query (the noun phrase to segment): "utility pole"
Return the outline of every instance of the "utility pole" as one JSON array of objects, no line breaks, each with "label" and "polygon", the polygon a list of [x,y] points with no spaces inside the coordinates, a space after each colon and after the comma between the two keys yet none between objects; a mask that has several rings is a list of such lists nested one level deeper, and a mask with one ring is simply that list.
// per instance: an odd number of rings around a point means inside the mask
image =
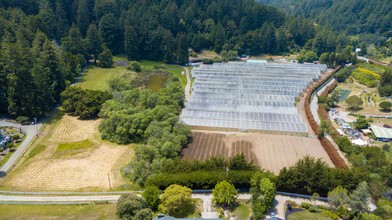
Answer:
[{"label": "utility pole", "polygon": [[112,189],[111,186],[111,182],[109,172],[107,173],[108,177],[110,190]]}]

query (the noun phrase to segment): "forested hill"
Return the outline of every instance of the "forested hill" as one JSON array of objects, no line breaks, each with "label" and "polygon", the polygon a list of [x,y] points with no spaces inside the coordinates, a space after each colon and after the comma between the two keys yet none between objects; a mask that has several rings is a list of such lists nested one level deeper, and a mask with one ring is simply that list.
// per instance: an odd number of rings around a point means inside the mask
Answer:
[{"label": "forested hill", "polygon": [[383,44],[387,38],[392,37],[392,4],[391,0],[316,0],[258,0],[256,1],[274,6],[282,9],[292,15],[297,16],[314,19],[317,23],[331,26],[336,31],[342,31],[349,35],[362,35],[363,39],[369,43]]},{"label": "forested hill", "polygon": [[329,32],[321,31],[320,26],[315,26],[311,21],[289,17],[273,7],[259,4],[252,0],[91,0],[8,0],[0,2],[0,112],[16,117],[21,116],[35,117],[45,115],[59,100],[59,95],[67,85],[71,84],[74,78],[86,64],[86,60],[97,59],[101,53],[109,54],[107,47],[114,54],[125,53],[130,60],[147,59],[182,64],[188,61],[188,47],[197,52],[203,49],[209,49],[221,53],[249,54],[299,52],[302,47],[314,48],[318,55],[324,52],[341,51],[349,42]]}]

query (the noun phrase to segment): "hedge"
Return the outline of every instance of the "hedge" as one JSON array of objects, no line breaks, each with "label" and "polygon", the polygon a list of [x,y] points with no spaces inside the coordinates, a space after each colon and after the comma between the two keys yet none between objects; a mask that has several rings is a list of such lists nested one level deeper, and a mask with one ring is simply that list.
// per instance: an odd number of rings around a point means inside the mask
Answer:
[{"label": "hedge", "polygon": [[[318,125],[313,116],[310,109],[310,99],[312,94],[316,89],[322,85],[328,80],[329,80],[331,76],[341,68],[340,66],[333,70],[328,77],[312,86],[307,94],[305,104],[304,104],[306,116],[313,131],[319,138],[319,130]],[[343,159],[330,141],[324,137],[320,137],[320,141],[324,149],[327,153],[334,165],[338,168],[347,169],[348,167]],[[328,114],[324,108],[319,107],[318,111],[322,120],[329,120]],[[337,85],[337,83],[333,83],[332,85],[328,86],[324,92],[321,95],[326,97]],[[331,132],[335,134],[335,131]]]},{"label": "hedge", "polygon": [[[228,178],[226,175],[226,171],[218,170],[212,170],[210,171],[195,171],[187,173],[161,173],[150,176],[146,182],[146,186],[157,186],[158,188],[163,190],[172,184],[177,184],[188,187],[192,189],[213,189],[216,184],[224,180],[230,182],[237,188],[250,188],[250,182],[251,178],[256,171],[238,170],[228,171]],[[265,175],[274,179],[274,176],[268,173],[265,173]]]}]

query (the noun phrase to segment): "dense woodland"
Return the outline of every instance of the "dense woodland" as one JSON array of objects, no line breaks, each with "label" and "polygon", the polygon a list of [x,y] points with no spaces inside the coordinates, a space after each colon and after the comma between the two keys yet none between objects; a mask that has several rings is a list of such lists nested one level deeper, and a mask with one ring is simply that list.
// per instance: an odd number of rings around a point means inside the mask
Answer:
[{"label": "dense woodland", "polygon": [[210,1],[188,0],[177,1],[129,0],[40,0],[12,1],[0,1],[0,98],[0,112],[14,117],[23,116],[32,117],[45,115],[59,100],[59,94],[69,85],[85,66],[88,60],[92,60],[99,65],[110,66],[96,60],[109,54],[125,53],[130,60],[147,59],[183,64],[188,61],[188,47],[197,52],[203,49],[210,49],[219,53],[242,54],[281,53],[298,52],[302,48],[315,50],[317,57],[324,53],[336,52],[340,53],[351,43],[345,37],[313,24],[313,22],[300,18],[290,17],[272,7],[259,4],[251,0],[228,0]]},{"label": "dense woodland", "polygon": [[316,0],[256,0],[259,2],[280,8],[284,11],[293,16],[299,16],[314,20],[317,23],[330,28],[336,32],[344,34],[350,37],[352,44],[356,47],[362,47],[364,53],[373,56],[391,56],[392,54],[392,25],[392,17],[390,12],[392,11],[392,5],[390,0],[374,0],[370,1],[360,0]]}]

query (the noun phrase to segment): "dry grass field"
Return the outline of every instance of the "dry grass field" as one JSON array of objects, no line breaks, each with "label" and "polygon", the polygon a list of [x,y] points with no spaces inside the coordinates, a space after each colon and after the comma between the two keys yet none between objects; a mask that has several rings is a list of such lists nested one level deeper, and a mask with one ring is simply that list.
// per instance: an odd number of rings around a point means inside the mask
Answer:
[{"label": "dry grass field", "polygon": [[9,175],[5,179],[2,185],[8,188],[16,189],[45,191],[60,190],[72,191],[73,190],[109,190],[123,185],[125,180],[121,177],[120,171],[121,167],[125,165],[131,160],[132,152],[129,146],[121,146],[100,140],[98,129],[99,120],[80,120],[75,117],[64,114],[58,122],[48,125],[32,148],[34,152],[34,147],[38,147],[40,150],[36,152],[27,160]]},{"label": "dry grass field", "polygon": [[248,160],[253,161],[260,166],[260,167],[278,174],[283,167],[287,167],[293,165],[300,159],[307,155],[317,158],[320,158],[332,167],[333,165],[327,154],[324,150],[319,141],[315,138],[300,137],[294,136],[277,135],[253,133],[229,133],[219,132],[215,133],[211,132],[203,132],[195,131],[193,134],[193,142],[186,147],[183,152],[183,158],[191,160],[205,160],[211,157],[218,156],[222,156],[228,158],[240,153],[244,154]]}]

